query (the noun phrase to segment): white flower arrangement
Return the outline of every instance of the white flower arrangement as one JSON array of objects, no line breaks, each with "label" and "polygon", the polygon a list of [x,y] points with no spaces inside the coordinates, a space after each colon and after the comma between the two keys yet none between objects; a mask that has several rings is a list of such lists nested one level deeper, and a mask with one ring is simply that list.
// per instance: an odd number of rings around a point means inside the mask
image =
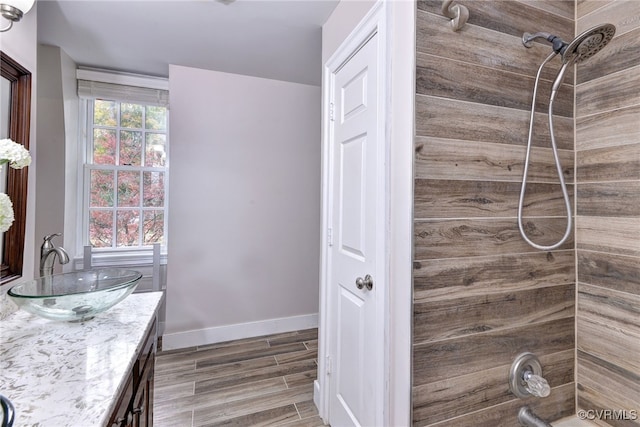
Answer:
[{"label": "white flower arrangement", "polygon": [[[20,169],[30,165],[31,161],[31,157],[28,150],[22,145],[15,142],[10,139],[0,139],[0,169],[4,164],[8,163],[11,168]],[[0,232],[5,232],[10,228],[14,220],[13,204],[7,194],[0,193]]]},{"label": "white flower arrangement", "polygon": [[0,165],[7,163],[9,163],[9,166],[15,169],[21,169],[31,164],[31,157],[28,150],[25,149],[24,146],[15,142],[10,139],[2,139],[0,142]]},{"label": "white flower arrangement", "polygon": [[4,232],[8,230],[11,226],[14,220],[14,215],[12,202],[7,194],[0,193],[0,232]]}]

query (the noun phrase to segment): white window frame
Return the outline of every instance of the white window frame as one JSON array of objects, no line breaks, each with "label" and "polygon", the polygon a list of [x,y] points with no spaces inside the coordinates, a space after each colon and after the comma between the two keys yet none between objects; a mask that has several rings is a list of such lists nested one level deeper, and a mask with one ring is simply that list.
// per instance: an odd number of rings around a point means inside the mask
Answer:
[{"label": "white window frame", "polygon": [[[93,103],[94,99],[100,99],[144,105],[163,105],[166,109],[167,119],[165,148],[167,157],[164,168],[152,167],[136,167],[129,170],[152,171],[164,171],[165,196],[164,205],[164,233],[161,251],[161,263],[166,265],[167,259],[169,196],[170,164],[170,153],[169,107],[168,102],[162,103],[147,102],[126,96],[122,98],[115,96],[104,97],[79,94],[80,99],[79,106],[79,119],[80,128],[79,137],[77,194],[78,198],[77,209],[77,218],[81,219],[76,228],[76,246],[78,254],[74,260],[76,268],[83,268],[81,254],[82,248],[89,245],[89,202],[90,170],[97,169],[127,170],[127,166],[117,165],[94,165],[91,158],[92,136]],[[134,265],[151,264],[153,257],[153,245],[148,246],[97,248],[92,248],[92,265],[96,267],[118,265]],[[78,69],[77,74],[78,79],[117,84],[122,84],[124,89],[135,87],[165,90],[169,88],[166,79],[125,74],[116,74],[90,70]],[[142,240],[142,223],[139,236]],[[147,210],[156,210],[160,209],[151,207]],[[143,212],[145,207],[140,208]]]}]

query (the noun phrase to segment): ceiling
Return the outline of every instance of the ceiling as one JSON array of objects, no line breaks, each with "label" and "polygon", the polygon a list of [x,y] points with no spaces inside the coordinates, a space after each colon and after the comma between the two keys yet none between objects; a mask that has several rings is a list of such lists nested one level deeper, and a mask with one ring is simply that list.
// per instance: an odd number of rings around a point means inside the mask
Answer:
[{"label": "ceiling", "polygon": [[321,85],[321,27],[337,5],[338,0],[198,0],[167,1],[163,0],[39,0],[38,5],[38,43],[61,47],[78,65],[149,75],[167,77],[171,64],[315,85]]}]

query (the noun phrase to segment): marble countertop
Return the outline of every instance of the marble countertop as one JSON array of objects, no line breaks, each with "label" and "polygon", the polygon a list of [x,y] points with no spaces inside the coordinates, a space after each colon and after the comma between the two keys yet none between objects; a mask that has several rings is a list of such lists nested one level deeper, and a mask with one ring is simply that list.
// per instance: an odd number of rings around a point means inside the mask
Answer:
[{"label": "marble countertop", "polygon": [[57,322],[41,318],[20,310],[0,322],[0,393],[10,399],[14,405],[16,413],[14,427],[39,426],[101,427],[105,425],[127,380],[142,342],[151,326],[162,296],[161,291],[131,295],[117,305],[83,323]]}]

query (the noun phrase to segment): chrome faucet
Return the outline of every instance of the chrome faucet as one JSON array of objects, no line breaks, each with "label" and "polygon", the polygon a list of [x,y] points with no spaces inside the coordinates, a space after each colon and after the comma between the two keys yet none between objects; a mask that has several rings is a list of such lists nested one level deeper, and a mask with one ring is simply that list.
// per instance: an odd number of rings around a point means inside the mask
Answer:
[{"label": "chrome faucet", "polygon": [[55,233],[44,237],[44,242],[41,247],[40,270],[40,276],[43,277],[52,275],[56,256],[57,255],[60,264],[65,264],[69,262],[69,256],[65,249],[61,247],[56,247],[51,241],[54,237],[63,235],[60,233]]}]

